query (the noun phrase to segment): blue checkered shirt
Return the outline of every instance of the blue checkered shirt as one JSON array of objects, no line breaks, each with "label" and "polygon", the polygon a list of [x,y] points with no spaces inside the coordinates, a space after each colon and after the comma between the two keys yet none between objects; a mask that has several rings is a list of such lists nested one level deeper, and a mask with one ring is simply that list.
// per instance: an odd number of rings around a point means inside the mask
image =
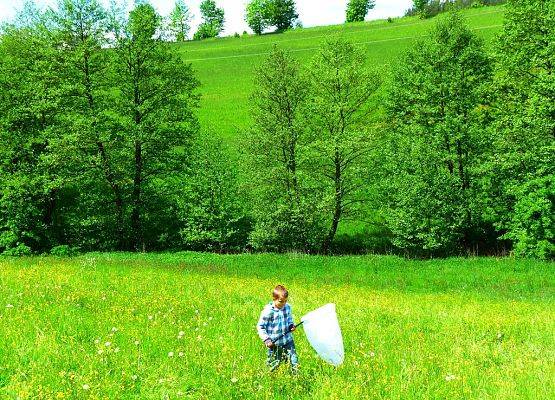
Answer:
[{"label": "blue checkered shirt", "polygon": [[[288,303],[282,309],[278,309],[272,302],[265,306],[261,313],[257,326],[258,335],[264,342],[268,339],[272,340],[273,343],[279,346],[283,346],[293,342],[293,335],[287,330],[293,323],[291,307]],[[286,334],[277,340],[274,339],[283,334]]]}]

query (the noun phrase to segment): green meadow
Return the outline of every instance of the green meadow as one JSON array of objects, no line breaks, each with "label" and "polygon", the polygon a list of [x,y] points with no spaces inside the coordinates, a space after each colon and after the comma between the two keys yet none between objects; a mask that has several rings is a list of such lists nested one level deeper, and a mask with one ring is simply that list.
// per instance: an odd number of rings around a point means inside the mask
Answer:
[{"label": "green meadow", "polygon": [[[553,263],[523,260],[487,258],[411,261],[391,256],[321,257],[298,255],[222,255],[190,253],[162,254],[88,254],[74,258],[37,257],[31,258],[0,258],[0,399],[446,399],[555,399],[555,271]],[[294,334],[302,368],[298,376],[293,376],[283,367],[272,375],[265,370],[265,351],[254,329],[261,309],[269,300],[272,287],[279,282],[288,287],[295,319],[326,303],[335,302],[344,338],[346,362],[336,369],[317,358],[300,329]]]},{"label": "green meadow", "polygon": [[[369,67],[380,71],[380,75],[385,79],[403,52],[419,38],[426,35],[435,22],[435,18],[424,20],[414,17],[394,19],[391,23],[386,20],[313,28],[297,29],[280,34],[271,34],[259,36],[233,37],[191,42],[175,46],[186,61],[191,62],[201,85],[200,91],[202,98],[199,116],[201,124],[204,129],[222,137],[232,145],[237,145],[237,139],[249,125],[249,97],[254,89],[253,81],[255,68],[261,63],[275,44],[287,50],[302,63],[308,63],[326,37],[338,35],[361,46],[366,50]],[[504,6],[498,6],[466,10],[462,12],[469,26],[490,45],[501,29],[503,20]],[[379,99],[376,99],[376,107],[379,107]]]}]

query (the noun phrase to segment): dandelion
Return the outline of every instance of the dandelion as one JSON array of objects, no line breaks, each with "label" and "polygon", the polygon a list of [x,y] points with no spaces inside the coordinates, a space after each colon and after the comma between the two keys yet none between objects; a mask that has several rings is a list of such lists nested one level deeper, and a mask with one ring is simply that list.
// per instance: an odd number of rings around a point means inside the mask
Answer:
[{"label": "dandelion", "polygon": [[169,352],[168,354],[168,358],[169,356],[170,358],[174,356],[174,352]]},{"label": "dandelion", "polygon": [[85,384],[82,386],[83,390],[89,390],[90,388],[91,387],[87,384]]},{"label": "dandelion", "polygon": [[452,374],[448,374],[445,378],[446,382],[447,380],[448,382],[453,380],[457,378]]},{"label": "dandelion", "polygon": [[238,382],[238,379],[236,377],[232,377],[234,378],[231,378],[231,382],[234,383]]}]

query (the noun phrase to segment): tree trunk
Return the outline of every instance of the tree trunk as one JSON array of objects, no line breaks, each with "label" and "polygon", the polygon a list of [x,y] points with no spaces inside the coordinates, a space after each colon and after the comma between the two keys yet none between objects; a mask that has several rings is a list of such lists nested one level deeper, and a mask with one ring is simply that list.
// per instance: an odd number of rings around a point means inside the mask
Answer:
[{"label": "tree trunk", "polygon": [[338,149],[336,148],[334,161],[335,165],[335,190],[334,201],[335,205],[334,209],[334,213],[331,226],[327,236],[324,241],[322,247],[321,252],[324,254],[328,254],[336,233],[341,216],[342,212],[342,202],[343,198],[342,187],[342,178],[341,159],[340,154]]},{"label": "tree trunk", "polygon": [[133,246],[135,251],[139,251],[144,250],[144,245],[141,221],[141,195],[142,173],[142,145],[140,141],[135,141],[135,163],[134,170],[135,168],[132,197],[133,205],[131,218],[131,222],[133,233]]}]

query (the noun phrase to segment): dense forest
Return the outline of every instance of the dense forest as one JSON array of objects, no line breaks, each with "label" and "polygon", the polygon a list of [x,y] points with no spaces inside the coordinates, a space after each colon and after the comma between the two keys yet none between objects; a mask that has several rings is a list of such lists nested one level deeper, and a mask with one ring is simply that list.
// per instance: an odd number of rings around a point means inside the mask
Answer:
[{"label": "dense forest", "polygon": [[[425,38],[417,39],[388,76],[367,68],[363,51],[342,37],[328,37],[310,62],[303,66],[288,52],[277,46],[252,77],[257,86],[251,97],[252,126],[242,134],[240,155],[230,154],[210,126],[200,126],[197,116],[202,90],[192,67],[181,58],[168,38],[167,24],[148,2],[138,2],[129,14],[115,4],[107,11],[95,0],[65,0],[55,9],[42,12],[30,5],[0,33],[0,254],[19,255],[43,253],[70,254],[79,251],[154,251],[186,249],[204,251],[297,251],[311,253],[393,252],[418,257],[470,254],[503,254],[550,259],[555,258],[555,2],[546,0],[508,0],[503,29],[492,48],[484,44],[459,13],[443,13]],[[374,228],[367,235],[338,235],[338,227],[346,221],[370,221]],[[185,39],[188,29],[177,29],[186,16],[175,11],[173,38]],[[206,16],[206,31],[223,22],[223,15],[215,23]]]}]

